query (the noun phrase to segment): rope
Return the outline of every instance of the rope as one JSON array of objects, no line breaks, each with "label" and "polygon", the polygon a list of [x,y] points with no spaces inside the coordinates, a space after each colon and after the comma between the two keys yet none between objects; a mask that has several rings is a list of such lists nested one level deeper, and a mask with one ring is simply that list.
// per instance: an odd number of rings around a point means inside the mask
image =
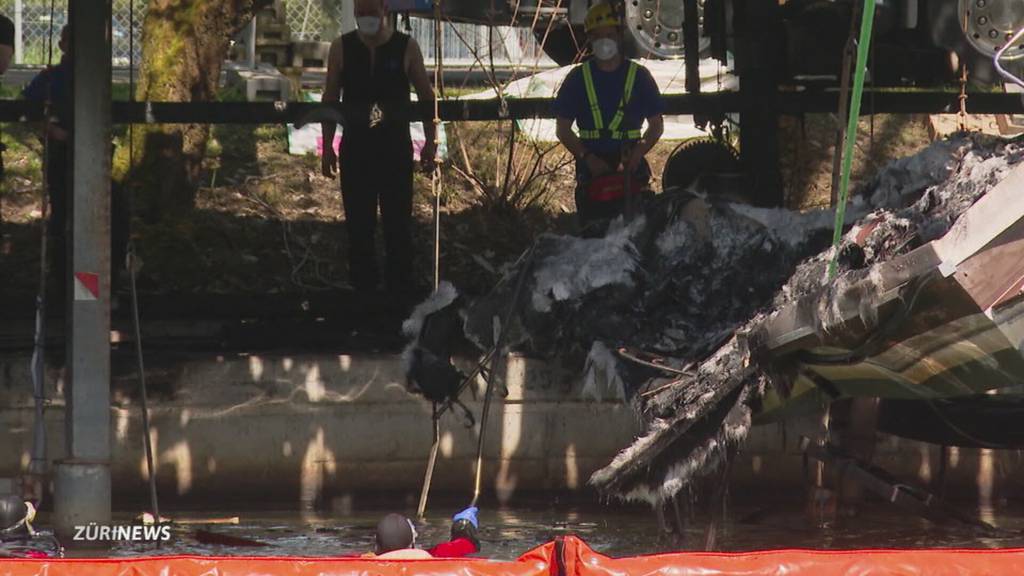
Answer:
[{"label": "rope", "polygon": [[522,267],[518,273],[517,283],[507,312],[495,343],[491,369],[486,375],[487,385],[481,419],[475,467],[474,493],[471,506],[476,506],[481,492],[482,472],[482,458],[485,438],[486,426],[496,378],[496,366],[504,352],[503,347],[527,277],[533,261],[537,245],[535,242],[530,248]]},{"label": "rope", "polygon": [[127,265],[129,272],[135,345],[139,374],[140,398],[144,444],[149,482],[150,500],[155,524],[159,525],[162,521],[159,511],[153,453],[150,432],[150,421],[149,417],[141,330],[136,282],[136,270],[134,252],[134,246],[130,245],[127,258]]},{"label": "rope", "polygon": [[[439,102],[445,95],[443,79],[442,10],[442,0],[434,0],[434,18],[435,22],[434,47],[435,54],[434,65],[434,83],[437,94],[434,100],[434,137],[435,157],[436,159],[439,143],[439,132],[441,125],[439,110]],[[439,167],[435,162],[432,167],[431,182],[431,188],[433,196],[434,244],[433,265],[433,285],[435,292],[438,288],[440,283],[440,268],[441,264],[440,251],[440,238],[441,234],[440,213],[441,174]],[[425,491],[422,503],[425,507]]]},{"label": "rope", "polygon": [[[144,446],[149,482],[150,502],[155,524],[160,525],[162,520],[159,510],[154,461],[150,429],[144,361],[136,279],[137,271],[134,242],[130,240],[125,264],[129,272],[135,345],[139,374],[140,398]],[[134,88],[134,33],[135,25],[134,12],[135,0],[129,1],[129,101],[135,101]],[[134,167],[134,124],[128,123],[128,165],[130,174]]]},{"label": "rope", "polygon": [[[466,407],[459,402],[458,398],[478,374],[482,375],[487,383],[487,393],[481,421],[480,440],[478,446],[478,451],[473,504],[477,501],[480,490],[483,437],[492,389],[492,370],[488,370],[485,365],[492,362],[505,333],[504,329],[495,343],[478,362],[473,370],[463,380],[452,397],[452,401],[444,403],[439,408],[437,403],[433,403],[434,439],[421,493],[418,515],[420,519],[424,517],[433,472],[436,462],[436,456],[439,440],[439,420],[446,410],[457,404],[463,409],[470,418],[470,423],[466,427],[472,427],[471,415]],[[531,263],[534,247],[527,249],[513,265],[523,263],[524,269],[520,270],[515,291],[511,305],[506,318],[506,327],[511,320],[511,316],[514,311],[516,302],[522,289],[525,269]]]},{"label": "rope", "polygon": [[[33,448],[29,471],[32,474],[44,474],[47,468],[45,414],[46,397],[45,392],[45,358],[47,293],[49,254],[48,246],[49,192],[49,130],[50,96],[48,93],[44,105],[44,121],[41,206],[39,290],[36,301],[35,334],[31,364],[31,375],[33,383],[34,414],[33,433]],[[53,52],[52,45],[55,0],[50,1],[50,14],[47,69],[52,67]],[[36,496],[41,502],[43,492],[40,491]]]},{"label": "rope", "polygon": [[[129,92],[128,97],[129,101],[135,101],[135,94],[134,75],[135,71],[134,54],[134,39],[135,21],[134,14],[135,0],[130,0],[129,5]],[[129,161],[129,174],[134,167],[134,123],[129,123],[128,127],[129,145],[128,149]]]},{"label": "rope", "polygon": [[833,255],[828,268],[828,274],[829,280],[835,278],[837,271],[839,252],[838,248],[842,237],[852,164],[853,150],[856,140],[857,130],[864,85],[866,63],[871,40],[875,8],[875,0],[864,0],[864,5],[858,46],[853,88],[844,151],[839,200],[837,206],[833,239]]},{"label": "rope", "polygon": [[[434,99],[434,118],[433,116],[435,155],[439,143],[438,132],[440,128],[439,100],[444,97],[443,71],[442,20],[442,0],[434,0],[434,21],[435,25],[434,44],[434,86],[437,93]],[[417,513],[419,519],[424,517],[433,474],[435,468],[440,439],[440,421],[441,413],[436,402],[432,406],[433,440],[421,492]],[[434,201],[433,206],[434,234],[433,274],[433,287],[436,292],[440,282],[440,168],[435,162],[432,167],[431,186]]]}]

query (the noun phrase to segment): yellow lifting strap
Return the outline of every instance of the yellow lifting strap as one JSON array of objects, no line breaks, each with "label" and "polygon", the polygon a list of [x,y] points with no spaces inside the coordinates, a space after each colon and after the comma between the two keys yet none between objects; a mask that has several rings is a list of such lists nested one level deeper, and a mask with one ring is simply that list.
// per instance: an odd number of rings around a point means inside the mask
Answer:
[{"label": "yellow lifting strap", "polygon": [[591,63],[587,62],[582,65],[582,72],[589,105],[593,117],[594,130],[599,131],[604,128],[603,119],[598,100],[594,84],[591,68]]},{"label": "yellow lifting strap", "polygon": [[615,140],[632,139],[639,139],[642,135],[642,130],[619,131],[618,129],[624,119],[626,107],[631,100],[637,73],[638,65],[630,60],[623,94],[616,113],[606,131],[605,129],[591,70],[592,62],[582,64],[582,72],[589,105],[592,114],[594,126],[593,130],[579,130],[580,138],[586,140],[608,137]]},{"label": "yellow lifting strap", "polygon": [[618,130],[624,118],[625,113],[625,109],[631,99],[632,94],[634,87],[638,65],[634,62],[630,61],[629,69],[628,69],[624,91],[616,113],[608,127],[613,132]]}]

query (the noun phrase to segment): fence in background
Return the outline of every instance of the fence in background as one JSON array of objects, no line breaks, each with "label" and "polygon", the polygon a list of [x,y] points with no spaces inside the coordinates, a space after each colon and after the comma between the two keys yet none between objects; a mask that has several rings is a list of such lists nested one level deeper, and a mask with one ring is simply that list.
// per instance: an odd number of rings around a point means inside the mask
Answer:
[{"label": "fence in background", "polygon": [[[488,64],[492,53],[496,65],[520,64],[531,67],[537,60],[542,65],[551,64],[543,55],[531,29],[503,26],[489,27],[470,24],[445,24],[443,35],[443,55],[445,62],[454,65],[466,65],[474,62],[474,51]],[[0,12],[15,22],[16,48],[15,65],[39,66],[48,64],[51,45],[53,63],[60,60],[58,45],[60,31],[66,20],[67,0],[0,0]],[[294,40],[330,41],[341,32],[347,0],[285,0],[287,22]],[[130,35],[134,33],[134,62],[141,62],[141,30],[148,0],[113,0],[112,25],[114,67],[127,67],[130,61]],[[409,22],[410,32],[423,48],[427,61],[432,63],[435,30],[433,20],[413,18]],[[131,16],[134,3],[134,22]]]}]

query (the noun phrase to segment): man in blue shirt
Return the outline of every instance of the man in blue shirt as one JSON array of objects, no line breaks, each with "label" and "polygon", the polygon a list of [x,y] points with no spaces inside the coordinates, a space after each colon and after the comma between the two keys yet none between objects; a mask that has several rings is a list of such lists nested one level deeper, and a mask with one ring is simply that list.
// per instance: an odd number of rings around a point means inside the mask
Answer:
[{"label": "man in blue shirt", "polygon": [[[639,191],[648,189],[651,172],[645,157],[663,134],[663,103],[656,83],[647,68],[622,57],[622,22],[610,4],[601,3],[593,6],[586,16],[585,27],[594,56],[570,72],[559,89],[555,102],[558,140],[576,157],[576,202],[583,236],[603,235],[609,221],[625,211],[630,204],[638,201]],[[641,132],[645,119],[648,124],[647,132]],[[578,134],[571,127],[576,123]]]},{"label": "man in blue shirt", "polygon": [[[25,100],[43,101],[47,103],[48,119],[44,126],[46,183],[49,202],[48,230],[54,292],[52,308],[62,314],[66,287],[69,283],[67,260],[69,232],[71,224],[69,219],[70,185],[69,163],[71,139],[72,88],[71,79],[72,64],[70,27],[66,24],[61,30],[58,46],[61,52],[60,62],[43,70],[34,77],[21,94]],[[119,274],[125,259],[129,234],[130,210],[122,188],[115,181],[111,189],[111,238],[112,246],[111,287],[116,287]],[[116,295],[112,289],[112,298],[116,303]]]},{"label": "man in blue shirt", "polygon": [[68,206],[69,200],[68,169],[70,130],[71,88],[70,31],[69,26],[63,26],[58,44],[62,56],[59,64],[48,67],[35,76],[23,91],[22,96],[28,100],[48,102],[49,120],[44,124],[46,185],[49,201],[49,218],[47,226],[52,275],[56,298],[52,302],[53,309],[62,310],[67,270],[66,262],[68,229],[69,225]]}]

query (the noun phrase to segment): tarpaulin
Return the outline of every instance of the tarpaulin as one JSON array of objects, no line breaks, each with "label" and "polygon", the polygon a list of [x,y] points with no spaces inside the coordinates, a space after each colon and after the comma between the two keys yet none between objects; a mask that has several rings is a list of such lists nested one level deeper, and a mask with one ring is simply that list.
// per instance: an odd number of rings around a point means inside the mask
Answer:
[{"label": "tarpaulin", "polygon": [[[320,123],[315,122],[304,125],[300,128],[292,124],[287,125],[288,135],[288,154],[302,156],[313,153],[321,157],[324,145],[322,134],[322,128]],[[424,145],[425,139],[424,127],[422,122],[410,122],[410,134],[413,145],[413,158],[416,162],[420,161],[420,152]],[[437,129],[438,149],[438,157],[445,159],[448,154],[446,133],[443,122]],[[337,125],[332,148],[338,153],[344,130],[343,126]],[[303,102],[320,102],[322,93],[311,91],[303,92]]]},{"label": "tarpaulin", "polygon": [[579,539],[569,536],[533,549],[514,561],[493,561],[481,559],[379,560],[355,558],[227,557],[170,556],[166,557],[94,559],[0,560],[0,576],[339,576],[343,575],[362,576],[643,576],[918,576],[987,576],[1024,574],[1024,549],[988,550],[859,550],[837,551],[785,550],[736,553],[675,553],[613,559],[595,552]]}]

